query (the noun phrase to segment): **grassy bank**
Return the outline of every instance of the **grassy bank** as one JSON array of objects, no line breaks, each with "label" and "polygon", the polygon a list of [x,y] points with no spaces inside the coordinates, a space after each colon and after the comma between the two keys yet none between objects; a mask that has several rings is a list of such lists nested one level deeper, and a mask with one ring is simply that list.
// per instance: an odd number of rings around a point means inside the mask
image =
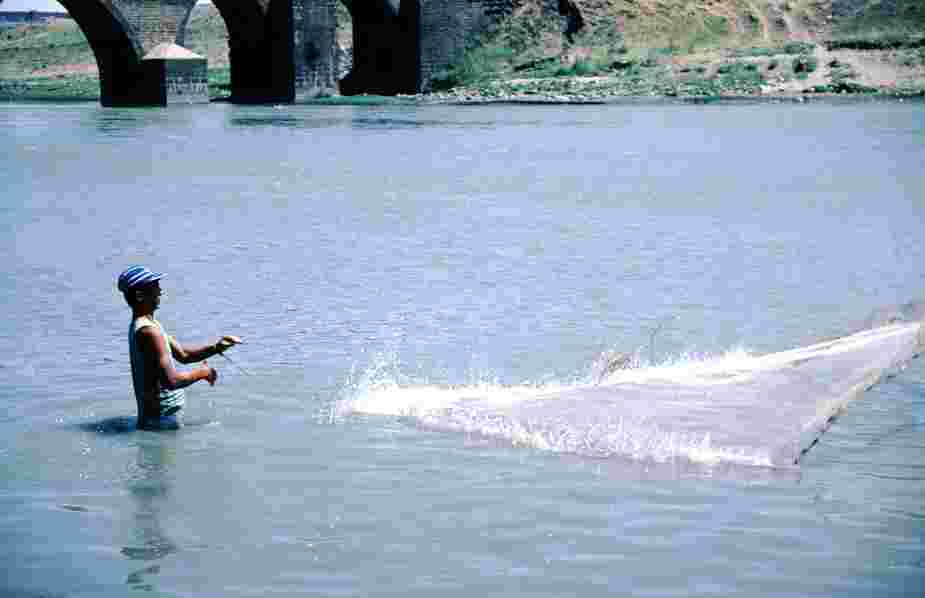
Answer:
[{"label": "grassy bank", "polygon": [[[895,0],[887,12],[879,0],[855,0],[852,10],[831,19],[831,2],[821,0],[576,0],[573,7],[584,26],[577,28],[563,16],[546,14],[537,0],[521,0],[511,16],[435,80],[434,91],[423,100],[440,101],[543,98],[559,101],[590,101],[619,97],[738,97],[819,94],[914,95],[925,94],[925,4],[917,0]],[[98,100],[99,92],[95,58],[78,26],[68,18],[53,22],[0,29],[0,100]],[[208,59],[210,92],[215,100],[230,95],[227,31],[215,8],[198,8],[190,22],[186,42],[189,48]],[[410,101],[363,96],[322,99],[318,102],[362,104]],[[344,17],[337,43],[351,44],[349,19]]]},{"label": "grassy bank", "polygon": [[877,11],[864,6],[856,13],[833,21],[830,2],[811,0],[685,2],[681,0],[613,0],[605,3],[581,2],[586,28],[577,35],[566,35],[538,13],[537,5],[525,4],[436,82],[436,90],[451,98],[523,98],[534,96],[566,100],[634,96],[689,97],[720,97],[837,94],[922,95],[925,90],[925,19],[918,20],[918,9],[906,11],[902,18],[878,16]]},{"label": "grassy bank", "polygon": [[[27,100],[53,100],[98,101],[100,96],[98,72],[95,57],[83,33],[72,19],[58,19],[47,23],[25,24],[12,27],[0,28],[0,101]],[[224,23],[218,13],[214,10],[197,10],[190,22],[186,44],[195,52],[207,57],[209,64],[209,88],[214,99],[230,95],[230,72],[227,58],[228,54],[227,35]]]}]

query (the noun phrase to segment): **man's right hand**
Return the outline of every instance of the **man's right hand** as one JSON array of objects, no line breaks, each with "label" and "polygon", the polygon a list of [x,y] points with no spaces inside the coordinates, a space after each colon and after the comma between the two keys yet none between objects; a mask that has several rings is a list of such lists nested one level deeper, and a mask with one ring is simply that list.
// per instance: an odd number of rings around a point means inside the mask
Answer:
[{"label": "man's right hand", "polygon": [[204,368],[206,372],[206,376],[205,378],[211,386],[215,386],[214,385],[218,377],[218,374],[216,370],[208,365],[206,361],[202,361],[202,368]]}]

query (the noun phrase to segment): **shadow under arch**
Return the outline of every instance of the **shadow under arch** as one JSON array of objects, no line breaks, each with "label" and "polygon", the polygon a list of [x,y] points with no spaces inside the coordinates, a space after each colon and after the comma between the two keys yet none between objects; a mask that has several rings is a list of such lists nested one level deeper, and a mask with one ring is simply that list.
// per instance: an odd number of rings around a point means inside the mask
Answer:
[{"label": "shadow under arch", "polygon": [[97,0],[58,0],[82,30],[94,53],[99,71],[101,103],[105,107],[145,105],[157,88],[159,82],[145,76],[144,67],[142,63],[143,49],[129,33],[132,29],[117,7]]},{"label": "shadow under arch", "polygon": [[293,56],[294,41],[293,24],[293,0],[212,0],[225,23],[228,33],[229,57],[231,81],[231,101],[235,103],[291,103],[295,97],[295,70]]},{"label": "shadow under arch", "polygon": [[412,94],[421,90],[421,0],[341,0],[351,14],[353,29],[353,68],[340,82],[340,92],[344,95],[356,95],[365,93],[381,95]]}]

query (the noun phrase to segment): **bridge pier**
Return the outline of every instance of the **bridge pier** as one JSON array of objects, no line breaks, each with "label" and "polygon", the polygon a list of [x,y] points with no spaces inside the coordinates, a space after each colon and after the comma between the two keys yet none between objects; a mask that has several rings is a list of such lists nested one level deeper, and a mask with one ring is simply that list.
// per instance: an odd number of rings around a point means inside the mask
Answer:
[{"label": "bridge pier", "polygon": [[293,31],[294,35],[293,56],[296,97],[300,98],[334,94],[338,92],[337,70],[338,63],[336,37],[337,20],[336,13],[336,4],[342,0],[293,0]]},{"label": "bridge pier", "polygon": [[418,0],[354,0],[347,5],[353,19],[353,69],[340,83],[340,92],[345,95],[365,94],[392,95],[400,93],[413,94],[420,90],[420,5]]},{"label": "bridge pier", "polygon": [[231,101],[237,103],[291,103],[295,98],[295,84],[293,0],[212,0],[225,21],[229,36],[229,57],[231,68]]}]

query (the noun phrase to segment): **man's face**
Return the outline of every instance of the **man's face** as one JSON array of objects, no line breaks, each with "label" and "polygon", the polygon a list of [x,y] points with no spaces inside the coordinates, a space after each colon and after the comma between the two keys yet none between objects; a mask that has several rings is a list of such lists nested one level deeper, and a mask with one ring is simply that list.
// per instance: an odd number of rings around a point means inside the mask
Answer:
[{"label": "man's face", "polygon": [[162,293],[160,286],[159,281],[155,281],[155,282],[145,287],[138,291],[140,300],[144,303],[150,304],[152,310],[157,309],[160,304],[160,300]]}]

